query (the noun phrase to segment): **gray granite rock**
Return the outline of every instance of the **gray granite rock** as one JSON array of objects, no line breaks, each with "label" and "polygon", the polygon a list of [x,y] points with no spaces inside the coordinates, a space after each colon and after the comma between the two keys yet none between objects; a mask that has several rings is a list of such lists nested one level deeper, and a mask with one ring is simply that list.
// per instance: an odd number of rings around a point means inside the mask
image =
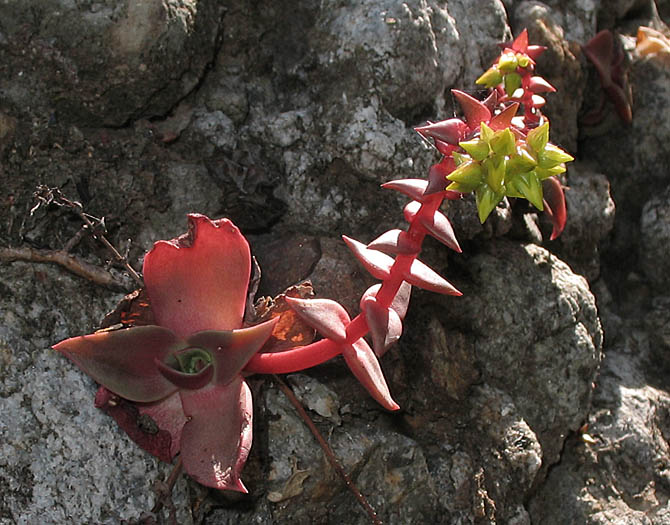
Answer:
[{"label": "gray granite rock", "polygon": [[132,2],[101,1],[80,3],[57,0],[42,1],[12,1],[5,3],[0,28],[0,49],[1,65],[0,103],[10,106],[24,118],[36,117],[86,125],[122,126],[134,118],[165,116],[177,102],[196,87],[208,63],[213,59],[220,27],[221,6],[211,1],[190,2],[181,0]]},{"label": "gray granite rock", "polygon": [[573,270],[593,281],[600,275],[600,246],[608,236],[614,226],[615,212],[615,205],[610,194],[610,185],[605,175],[591,172],[582,165],[576,164],[570,167],[568,185],[565,195],[568,209],[568,219],[563,233],[560,238],[560,244],[559,253],[571,266]]},{"label": "gray granite rock", "polygon": [[[562,243],[546,246],[592,280],[603,314],[609,356],[600,380],[596,378],[602,334],[588,283],[546,249],[508,239],[519,209],[505,202],[482,228],[468,199],[445,206],[466,252],[457,256],[428,240],[421,257],[466,293],[459,299],[414,291],[403,337],[381,360],[391,389],[404,410],[391,416],[378,408],[339,360],[288,379],[357,485],[386,522],[395,523],[598,523],[661,523],[667,519],[667,383],[659,372],[667,366],[667,299],[649,285],[662,283],[663,229],[667,131],[667,71],[654,61],[630,55],[635,95],[634,123],[630,129],[608,121],[595,130],[579,128],[579,107],[596,86],[578,47],[607,21],[605,2],[452,1],[264,2],[180,2],[8,2],[0,21],[0,245],[61,249],[81,227],[68,210],[44,205],[30,215],[36,183],[59,188],[105,222],[108,236],[138,268],[152,242],[184,232],[186,211],[229,216],[248,234],[268,274],[267,293],[277,293],[296,281],[310,276],[319,295],[341,301],[353,315],[370,280],[338,238],[343,232],[367,243],[387,228],[402,227],[403,195],[378,189],[383,180],[423,176],[437,155],[417,138],[412,126],[454,114],[451,87],[475,93],[472,82],[498,53],[496,43],[528,26],[532,41],[549,46],[537,68],[560,92],[547,97],[554,141],[586,161],[568,175],[569,220]],[[91,403],[96,385],[48,347],[62,338],[90,332],[120,296],[52,267],[17,262],[0,264],[0,523],[115,523],[140,519],[156,501],[152,485],[171,470],[137,448]],[[368,523],[368,519],[327,463],[312,436],[272,381],[251,377],[255,404],[255,441],[242,477],[252,493],[244,497],[214,493],[182,477],[174,494],[178,523]],[[91,264],[104,265],[110,256],[89,238],[72,249]],[[651,3],[618,1],[614,21]],[[607,183],[617,206],[616,227],[611,234],[612,206]],[[588,419],[592,444],[578,430]],[[597,385],[593,411],[589,413],[594,380]]]},{"label": "gray granite rock", "polygon": [[640,222],[641,239],[639,256],[641,269],[652,285],[657,286],[667,286],[670,280],[670,188],[652,197],[643,207]]}]

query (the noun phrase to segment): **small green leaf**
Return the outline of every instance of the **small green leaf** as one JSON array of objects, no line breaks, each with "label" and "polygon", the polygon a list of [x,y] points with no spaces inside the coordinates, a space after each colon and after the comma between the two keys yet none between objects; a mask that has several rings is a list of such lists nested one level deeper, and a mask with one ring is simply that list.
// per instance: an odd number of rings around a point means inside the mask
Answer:
[{"label": "small green leaf", "polygon": [[488,216],[502,199],[504,195],[495,193],[488,185],[481,185],[476,190],[476,201],[480,222],[484,223]]},{"label": "small green leaf", "polygon": [[516,90],[520,88],[522,84],[522,80],[520,74],[513,72],[505,75],[504,80],[504,85],[505,91],[508,96],[512,97],[516,91]]},{"label": "small green leaf", "polygon": [[560,148],[550,143],[545,146],[544,150],[538,153],[538,165],[542,168],[549,169],[563,163],[573,161],[575,158]]},{"label": "small green leaf", "polygon": [[474,82],[478,85],[482,85],[488,88],[492,88],[497,86],[501,83],[503,79],[502,75],[495,65],[490,68]]},{"label": "small green leaf", "polygon": [[503,185],[506,168],[505,167],[506,163],[505,159],[493,160],[495,159],[488,159],[483,165],[485,166],[487,171],[486,176],[486,182],[496,193],[503,193]]},{"label": "small green leaf", "polygon": [[207,351],[200,348],[190,348],[176,353],[175,352],[174,356],[178,362],[180,371],[188,374],[194,374],[199,372],[206,366],[212,362],[212,355]]},{"label": "small green leaf", "polygon": [[471,157],[477,161],[481,161],[485,159],[489,154],[490,150],[489,145],[484,141],[480,139],[474,139],[469,141],[460,142],[459,146],[465,150]]},{"label": "small green leaf", "polygon": [[543,125],[536,128],[528,132],[526,140],[527,144],[529,144],[533,151],[537,154],[542,151],[543,151],[548,142],[549,136],[549,122],[545,122]]},{"label": "small green leaf", "polygon": [[518,61],[516,55],[513,53],[506,53],[501,55],[499,60],[497,64],[498,69],[501,73],[506,74],[514,72],[518,66]]},{"label": "small green leaf", "polygon": [[489,143],[492,138],[494,134],[494,132],[486,123],[482,122],[481,121],[480,129],[480,133],[481,139],[487,143]]},{"label": "small green leaf", "polygon": [[474,161],[470,161],[470,162],[462,164],[449,174],[446,178],[450,181],[466,184],[473,184],[477,185],[481,183],[483,175],[483,170],[482,165]]},{"label": "small green leaf", "polygon": [[518,174],[527,172],[532,170],[537,166],[537,162],[533,156],[529,153],[525,147],[519,147],[516,151],[516,155],[511,156],[506,165],[506,178],[512,177]]},{"label": "small green leaf", "polygon": [[534,171],[532,171],[527,173],[521,174],[515,177],[512,182],[512,186],[525,198],[540,210],[543,210],[543,200],[542,185],[537,175]]},{"label": "small green leaf", "polygon": [[454,161],[455,166],[457,166],[457,167],[463,163],[472,161],[472,159],[469,155],[460,153],[456,151],[455,151],[453,152],[452,153],[452,157]]},{"label": "small green leaf", "polygon": [[466,194],[466,193],[470,193],[476,189],[480,184],[472,184],[456,182],[451,182],[445,189],[449,191],[453,191]]},{"label": "small green leaf", "polygon": [[541,181],[546,179],[552,176],[558,175],[565,172],[566,170],[565,166],[562,164],[548,169],[544,168],[536,167],[535,171]]},{"label": "small green leaf", "polygon": [[506,129],[495,132],[489,143],[490,147],[496,155],[505,156],[509,156],[515,154],[516,144],[515,136],[509,128],[508,128]]}]

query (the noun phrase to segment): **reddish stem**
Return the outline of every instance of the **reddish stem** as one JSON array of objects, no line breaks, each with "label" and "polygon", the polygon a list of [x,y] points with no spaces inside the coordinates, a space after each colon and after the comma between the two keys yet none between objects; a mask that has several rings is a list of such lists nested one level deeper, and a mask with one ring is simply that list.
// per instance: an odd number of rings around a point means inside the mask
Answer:
[{"label": "reddish stem", "polygon": [[258,353],[251,359],[245,367],[245,371],[251,373],[274,374],[282,374],[295,372],[318,365],[331,359],[341,353],[341,347],[333,341],[328,339],[322,339],[322,340],[303,346],[279,352]]},{"label": "reddish stem", "polygon": [[[245,367],[245,372],[267,374],[283,374],[295,372],[319,365],[339,355],[342,351],[342,345],[328,339],[323,339],[314,343],[284,351],[261,353],[255,355]],[[397,255],[390,271],[389,278],[383,281],[376,297],[383,306],[389,308],[404,280],[404,276],[420,252],[420,248],[415,254]],[[408,230],[409,235],[416,238],[417,244],[420,247],[426,234],[425,229],[420,224],[417,218],[422,216],[431,217],[441,204],[445,195],[442,191],[427,197],[411,223]],[[363,337],[370,331],[365,316],[359,313],[346,327],[347,338],[344,344],[351,344]]]}]

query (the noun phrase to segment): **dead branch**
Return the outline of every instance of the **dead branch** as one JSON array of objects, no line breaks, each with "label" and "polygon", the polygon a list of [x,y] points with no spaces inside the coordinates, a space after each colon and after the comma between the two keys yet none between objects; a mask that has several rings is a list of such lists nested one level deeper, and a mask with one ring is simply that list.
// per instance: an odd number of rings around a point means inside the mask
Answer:
[{"label": "dead branch", "polygon": [[0,247],[0,261],[7,262],[20,261],[58,264],[69,271],[94,283],[117,291],[127,291],[128,286],[118,280],[110,273],[64,250],[44,250],[25,247],[12,248],[10,247]]}]

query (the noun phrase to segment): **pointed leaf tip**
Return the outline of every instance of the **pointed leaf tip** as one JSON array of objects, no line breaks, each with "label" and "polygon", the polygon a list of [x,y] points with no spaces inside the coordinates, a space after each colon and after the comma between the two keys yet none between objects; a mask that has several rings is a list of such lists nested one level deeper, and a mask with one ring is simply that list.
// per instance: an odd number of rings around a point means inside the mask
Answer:
[{"label": "pointed leaf tip", "polygon": [[415,130],[416,131],[423,136],[439,140],[449,144],[456,145],[464,136],[467,131],[467,126],[461,119],[453,118],[433,123],[431,123],[424,126],[416,127]]},{"label": "pointed leaf tip", "polygon": [[343,235],[342,237],[344,241],[356,257],[370,274],[377,279],[384,280],[388,278],[390,274],[390,270],[393,264],[394,259],[376,250],[369,249],[363,244],[353,239]]},{"label": "pointed leaf tip", "polygon": [[398,410],[400,407],[392,398],[382,371],[376,356],[364,339],[360,339],[351,345],[345,345],[342,353],[346,363],[354,375],[375,400],[385,408],[392,411]]},{"label": "pointed leaf tip", "polygon": [[399,339],[402,334],[402,322],[397,312],[392,308],[387,308],[380,304],[375,297],[367,296],[361,302],[361,309],[365,314],[372,338],[375,353],[379,358],[386,352],[389,347]]},{"label": "pointed leaf tip", "polygon": [[431,216],[421,212],[421,204],[414,201],[409,203],[404,209],[404,214],[407,221],[412,223],[416,218],[429,234],[448,247],[459,253],[463,252],[462,251],[456,238],[455,233],[451,224],[447,217],[437,209]]},{"label": "pointed leaf tip", "polygon": [[157,401],[168,396],[177,388],[161,374],[155,365],[154,359],[161,361],[179,345],[179,341],[171,331],[165,328],[150,325],[111,331],[106,331],[68,339],[57,344],[52,348],[63,353],[79,367],[96,381],[121,397],[134,401],[145,402]]},{"label": "pointed leaf tip", "polygon": [[290,297],[286,297],[287,304],[295,311],[298,316],[315,329],[324,337],[333,341],[340,343],[345,341],[347,336],[346,329],[350,321],[349,315],[344,308],[338,303],[332,300],[326,299],[302,299]]},{"label": "pointed leaf tip", "polygon": [[393,229],[384,233],[367,245],[369,249],[377,250],[391,255],[406,254],[415,254],[419,252],[421,247],[420,244],[410,237],[408,233],[399,229]]},{"label": "pointed leaf tip", "polygon": [[468,125],[472,129],[478,128],[482,122],[489,122],[491,118],[491,113],[485,105],[473,97],[459,90],[452,90],[452,93],[462,108]]},{"label": "pointed leaf tip", "polygon": [[562,234],[567,220],[567,213],[564,192],[560,182],[556,177],[550,177],[542,181],[543,194],[545,207],[545,212],[552,222],[553,228],[550,240],[554,240]]},{"label": "pointed leaf tip", "polygon": [[403,179],[399,180],[388,181],[380,186],[385,189],[391,189],[400,192],[414,200],[421,201],[424,193],[428,184],[427,180],[419,179]]},{"label": "pointed leaf tip", "polygon": [[409,270],[404,276],[406,281],[412,285],[416,286],[429,291],[449,295],[460,296],[463,294],[450,283],[425,264],[417,259],[413,261]]}]

